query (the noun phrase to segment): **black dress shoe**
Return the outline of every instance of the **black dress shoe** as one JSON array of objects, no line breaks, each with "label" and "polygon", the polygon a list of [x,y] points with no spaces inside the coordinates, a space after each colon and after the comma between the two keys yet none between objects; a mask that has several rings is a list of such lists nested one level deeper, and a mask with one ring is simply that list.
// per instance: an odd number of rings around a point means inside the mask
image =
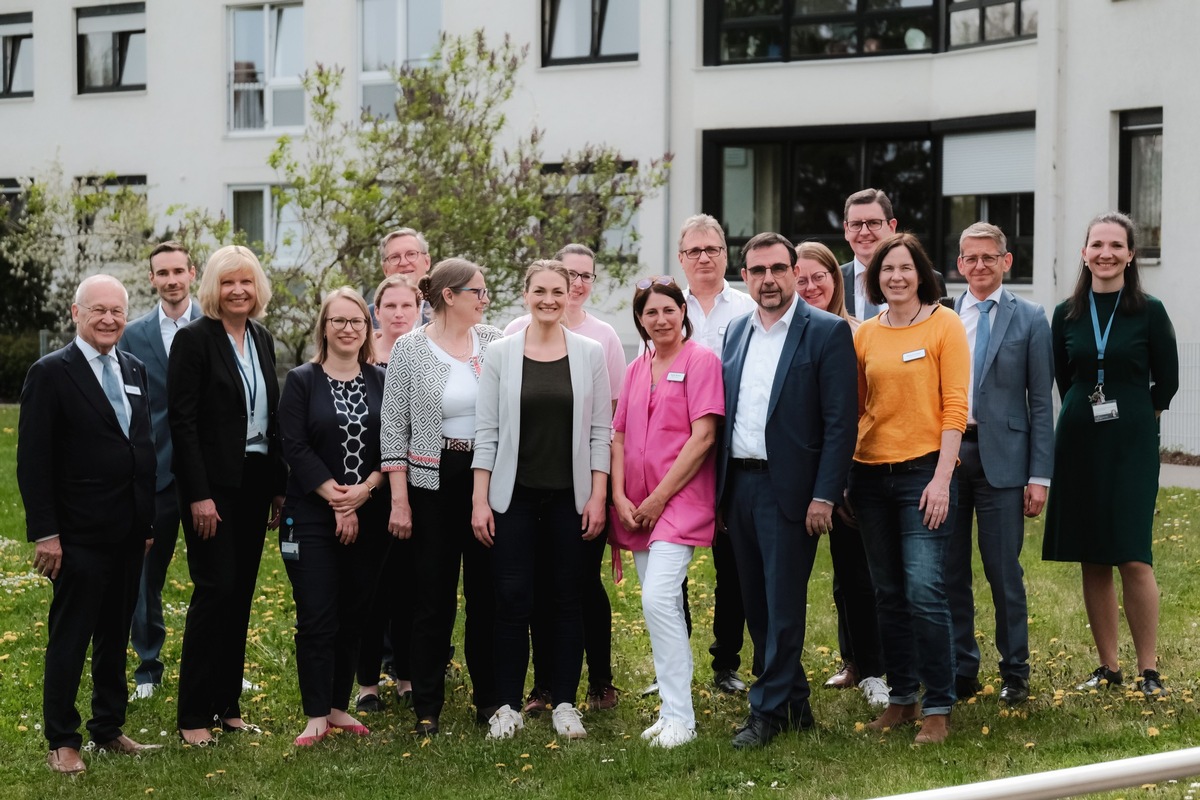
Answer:
[{"label": "black dress shoe", "polygon": [[748,688],[746,683],[740,678],[735,670],[721,670],[714,673],[714,686],[721,692],[727,694],[736,694],[746,692]]},{"label": "black dress shoe", "polygon": [[435,736],[440,732],[439,719],[435,714],[418,719],[414,731],[419,736]]},{"label": "black dress shoe", "polygon": [[982,691],[982,686],[976,677],[958,675],[955,679],[955,692],[958,700],[962,701],[972,697]]},{"label": "black dress shoe", "polygon": [[806,701],[789,708],[788,727],[790,730],[799,732],[809,730],[815,726],[815,720],[812,713],[810,704]]},{"label": "black dress shoe", "polygon": [[732,740],[732,746],[736,749],[745,749],[762,747],[768,744],[781,730],[780,725],[765,718],[752,713],[746,720],[742,727],[737,730]]},{"label": "black dress shoe", "polygon": [[378,694],[366,694],[359,696],[356,700],[355,707],[356,713],[379,713],[384,711],[384,705],[382,700]]},{"label": "black dress shoe", "polygon": [[1112,670],[1106,665],[1101,665],[1083,682],[1076,687],[1076,691],[1089,691],[1093,689],[1098,689],[1106,687],[1115,687],[1123,685],[1123,676],[1120,670]]},{"label": "black dress shoe", "polygon": [[1143,694],[1149,699],[1156,699],[1165,695],[1169,692],[1164,686],[1160,675],[1156,670],[1150,669],[1141,671],[1140,676],[1141,679],[1138,687]]},{"label": "black dress shoe", "polygon": [[1003,683],[999,696],[1000,701],[1010,706],[1018,705],[1026,701],[1029,696],[1029,684],[1027,679],[1011,676],[1004,679]]}]

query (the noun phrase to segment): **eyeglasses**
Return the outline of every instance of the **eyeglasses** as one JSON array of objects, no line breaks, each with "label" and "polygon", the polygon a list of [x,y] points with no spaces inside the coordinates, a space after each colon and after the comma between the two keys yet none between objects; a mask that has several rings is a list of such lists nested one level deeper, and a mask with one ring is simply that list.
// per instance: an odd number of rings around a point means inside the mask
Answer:
[{"label": "eyeglasses", "polygon": [[390,265],[396,265],[405,262],[414,262],[421,256],[426,254],[425,251],[410,250],[405,252],[392,254],[384,258],[383,262]]},{"label": "eyeglasses", "polygon": [[813,274],[811,278],[801,277],[797,278],[797,288],[804,288],[810,283],[816,286],[823,285],[831,281],[831,276],[829,272],[821,271]]},{"label": "eyeglasses", "polygon": [[847,221],[845,224],[848,230],[855,232],[859,232],[865,227],[870,231],[879,231],[884,225],[887,220],[879,219],[871,219],[869,220],[861,220]]},{"label": "eyeglasses", "polygon": [[126,312],[124,308],[118,307],[109,308],[104,306],[80,306],[94,316],[102,318],[106,316],[110,315],[116,320],[120,320],[125,318]]},{"label": "eyeglasses", "polygon": [[348,324],[354,332],[362,331],[365,327],[368,320],[362,317],[347,318],[338,316],[340,317],[332,317],[327,319],[327,323],[331,325],[336,330],[344,330]]},{"label": "eyeglasses", "polygon": [[489,297],[489,293],[487,288],[466,287],[457,287],[452,290],[457,293],[467,292],[471,292],[475,294],[480,302],[487,301]]},{"label": "eyeglasses", "polygon": [[571,282],[574,282],[577,278],[585,284],[592,284],[597,276],[593,273],[579,272],[572,270],[568,270],[568,275]]},{"label": "eyeglasses", "polygon": [[1005,254],[1000,254],[996,255],[990,254],[980,256],[959,256],[960,260],[965,267],[972,268],[980,263],[989,268],[996,266]]},{"label": "eyeglasses", "polygon": [[[776,263],[769,266],[769,270],[774,278],[780,278],[793,269],[790,265],[783,263]],[[765,277],[768,267],[766,266],[755,266],[753,267],[746,267],[745,270],[750,277],[757,279],[761,279]]]},{"label": "eyeglasses", "polygon": [[716,259],[726,248],[719,246],[709,246],[703,248],[697,247],[679,251],[687,259],[691,261],[698,260],[703,253],[711,259]]},{"label": "eyeglasses", "polygon": [[656,277],[646,278],[638,281],[634,286],[639,290],[648,290],[653,285],[671,286],[675,285],[674,277],[668,276],[654,276]]}]

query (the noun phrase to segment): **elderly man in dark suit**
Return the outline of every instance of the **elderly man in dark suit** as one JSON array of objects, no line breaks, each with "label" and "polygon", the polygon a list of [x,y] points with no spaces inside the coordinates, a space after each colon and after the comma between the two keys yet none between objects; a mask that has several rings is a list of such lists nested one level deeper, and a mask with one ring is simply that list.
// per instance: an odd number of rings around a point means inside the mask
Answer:
[{"label": "elderly man in dark suit", "polygon": [[196,269],[186,248],[178,242],[168,241],[156,246],[150,254],[150,282],[160,300],[151,311],[129,323],[118,345],[119,349],[131,353],[144,363],[149,385],[149,402],[156,447],[157,467],[154,528],[154,543],[146,557],[132,623],[131,642],[141,661],[135,672],[135,690],[131,699],[149,698],[162,681],[164,666],[159,658],[166,632],[163,616],[161,595],[167,571],[175,550],[180,520],[179,504],[172,467],[172,443],[167,414],[167,368],[170,349],[177,331],[200,316],[199,305],[192,302],[190,288],[196,277]]},{"label": "elderly man in dark suit", "polygon": [[722,356],[726,403],[726,422],[718,453],[718,502],[734,548],[748,626],[762,670],[749,692],[750,716],[732,739],[734,748],[762,747],[787,726],[800,730],[813,726],[807,679],[800,660],[805,637],[807,586],[820,534],[831,531],[834,506],[843,496],[857,434],[857,404],[845,400],[857,393],[857,364],[849,325],[844,319],[808,306],[797,294],[796,248],[777,233],[760,233],[745,244],[742,276],[758,308],[733,320],[727,329]]},{"label": "elderly man in dark suit", "polygon": [[80,755],[79,714],[75,705],[89,643],[92,647],[92,715],[86,726],[98,749],[134,755],[157,746],[140,745],[122,733],[126,709],[126,650],[142,562],[151,538],[154,507],[155,460],[145,367],[137,358],[115,349],[124,327],[128,296],[121,283],[109,275],[87,277],[77,289],[71,313],[78,332],[73,343],[40,359],[30,368],[21,395],[18,442],[17,477],[25,509],[28,539],[36,544],[33,566],[53,583],[43,688],[44,734],[49,742],[48,764],[53,771],[72,774],[86,770]]},{"label": "elderly man in dark suit", "polygon": [[1054,442],[1052,397],[1053,357],[1050,327],[1043,307],[1002,288],[1003,275],[1011,268],[1013,258],[1001,229],[979,221],[961,233],[958,267],[969,288],[954,305],[964,323],[972,355],[971,388],[968,394],[968,422],[959,454],[957,517],[946,555],[945,583],[952,617],[956,655],[956,695],[961,699],[972,697],[981,687],[977,677],[981,654],[976,640],[972,579],[972,516],[977,520],[979,550],[995,607],[995,643],[1000,655],[1001,702],[1014,706],[1029,698],[1029,655],[1026,595],[1019,558],[1024,538],[1024,517],[1037,517],[1043,509],[1053,469]]}]

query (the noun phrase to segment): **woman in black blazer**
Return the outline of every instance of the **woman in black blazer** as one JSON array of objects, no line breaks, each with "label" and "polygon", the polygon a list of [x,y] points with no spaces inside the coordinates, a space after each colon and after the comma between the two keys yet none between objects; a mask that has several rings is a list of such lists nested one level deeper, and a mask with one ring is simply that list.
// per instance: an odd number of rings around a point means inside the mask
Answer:
[{"label": "woman in black blazer", "polygon": [[272,336],[256,319],[263,317],[272,291],[254,252],[238,245],[218,249],[207,263],[197,296],[204,316],[177,332],[168,365],[168,414],[174,447],[173,466],[180,498],[189,569],[194,587],[183,636],[177,713],[180,733],[186,743],[203,746],[215,741],[208,728],[218,723],[223,730],[257,732],[257,728],[243,721],[239,704],[250,610],[267,527],[277,527],[285,482],[276,414],[279,398]]},{"label": "woman in black blazer", "polygon": [[298,674],[307,727],[295,741],[296,746],[314,745],[334,728],[365,737],[370,731],[347,713],[354,677],[363,619],[391,537],[386,532],[389,504],[380,470],[380,414],[385,372],[372,364],[373,348],[367,304],[354,289],[342,288],[331,292],[323,303],[315,331],[316,353],[313,360],[289,372],[279,410],[285,460],[290,469],[279,544],[297,608],[295,643]]}]

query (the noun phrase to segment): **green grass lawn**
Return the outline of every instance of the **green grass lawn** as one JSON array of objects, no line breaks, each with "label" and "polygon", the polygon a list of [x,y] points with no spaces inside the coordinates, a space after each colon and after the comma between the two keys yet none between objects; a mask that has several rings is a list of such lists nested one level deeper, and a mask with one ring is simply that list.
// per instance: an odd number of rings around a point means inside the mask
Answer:
[{"label": "green grass lawn", "polygon": [[[131,704],[126,730],[135,740],[166,744],[165,750],[140,759],[85,756],[90,770],[75,780],[52,774],[44,767],[45,741],[41,733],[41,681],[50,585],[32,573],[15,473],[16,408],[0,407],[0,653],[0,798],[274,798],[707,797],[716,795],[863,798],[1029,773],[1197,746],[1200,734],[1193,694],[1197,687],[1200,547],[1191,518],[1200,516],[1200,492],[1164,491],[1160,496],[1154,546],[1162,595],[1159,668],[1173,692],[1153,704],[1125,691],[1079,694],[1072,688],[1096,666],[1081,600],[1077,567],[1041,562],[1041,522],[1029,523],[1024,559],[1029,591],[1033,699],[1014,713],[998,705],[990,598],[976,585],[986,693],[956,707],[947,745],[914,748],[911,728],[881,735],[860,729],[871,716],[860,694],[819,688],[838,663],[828,547],[823,546],[811,581],[806,667],[814,684],[813,707],[819,725],[813,733],[783,735],[762,752],[735,752],[728,738],[747,711],[745,700],[710,694],[708,656],[712,571],[707,551],[700,551],[691,569],[698,741],[670,752],[653,751],[638,736],[655,717],[656,699],[637,696],[654,672],[632,563],[623,586],[612,586],[616,682],[625,692],[616,710],[584,714],[590,737],[580,742],[557,742],[547,720],[532,720],[515,740],[488,743],[474,721],[461,673],[452,683],[441,736],[423,741],[410,733],[411,713],[393,707],[366,721],[375,732],[366,740],[334,735],[317,747],[297,751],[291,740],[303,728],[292,647],[293,602],[277,547],[268,536],[250,633],[247,674],[263,688],[243,700],[246,717],[268,731],[261,739],[226,735],[215,749],[183,748],[175,734],[174,700],[180,639],[190,587],[180,544],[163,596],[167,606],[166,685],[153,699]],[[1185,798],[1190,780],[1102,795],[1108,798],[1146,796]],[[1122,664],[1130,670],[1134,654],[1123,626]],[[86,677],[80,707],[86,720],[90,687]]]}]

